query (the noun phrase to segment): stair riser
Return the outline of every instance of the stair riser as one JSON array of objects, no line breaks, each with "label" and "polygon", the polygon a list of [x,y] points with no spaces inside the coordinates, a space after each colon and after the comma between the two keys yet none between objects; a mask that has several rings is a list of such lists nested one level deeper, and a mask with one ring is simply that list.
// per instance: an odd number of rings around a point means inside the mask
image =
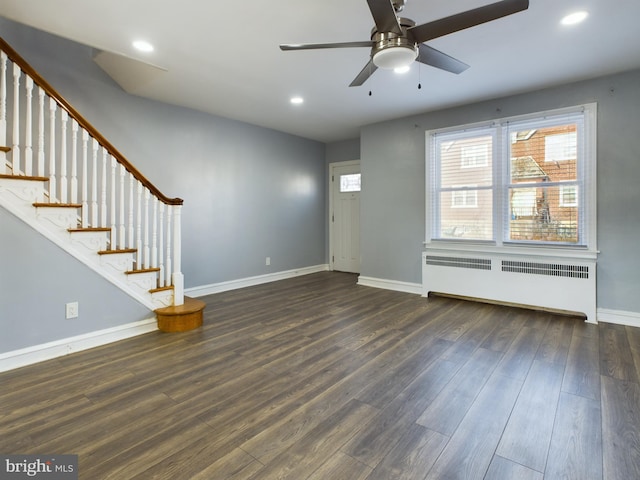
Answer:
[{"label": "stair riser", "polygon": [[67,230],[71,228],[76,228],[78,225],[78,217],[76,209],[73,209],[61,207],[39,207],[37,210],[37,216],[39,220],[50,223],[55,229]]},{"label": "stair riser", "polygon": [[100,255],[100,264],[104,267],[108,269],[119,273],[123,273],[129,271],[133,269],[133,253],[115,253],[117,254]]},{"label": "stair riser", "polygon": [[144,273],[127,274],[127,279],[129,284],[138,288],[148,291],[152,289],[157,287],[158,277],[158,272],[148,272]]},{"label": "stair riser", "polygon": [[20,180],[4,179],[0,179],[0,196],[2,196],[4,200],[13,204],[21,205],[26,204],[32,205],[31,204],[44,201],[44,185],[40,182],[27,182]]},{"label": "stair riser", "polygon": [[102,232],[83,231],[79,232],[72,232],[69,234],[71,243],[80,250],[82,250],[88,253],[95,253],[106,250],[107,246],[107,232]]},{"label": "stair riser", "polygon": [[168,291],[157,292],[151,293],[153,305],[156,309],[164,307],[172,306],[174,302],[174,296],[172,290],[166,290]]}]

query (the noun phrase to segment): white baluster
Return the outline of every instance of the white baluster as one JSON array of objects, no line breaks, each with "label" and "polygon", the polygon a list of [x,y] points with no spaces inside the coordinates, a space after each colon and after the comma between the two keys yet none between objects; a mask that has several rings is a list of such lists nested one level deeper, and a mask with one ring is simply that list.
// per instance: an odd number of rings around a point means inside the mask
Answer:
[{"label": "white baluster", "polygon": [[67,135],[68,115],[67,111],[63,109],[61,112],[61,123],[60,146],[60,201],[66,204],[68,200],[68,189],[67,166]]},{"label": "white baluster", "polygon": [[173,206],[174,211],[174,221],[173,225],[174,229],[174,255],[172,280],[172,284],[174,288],[174,305],[177,306],[184,304],[184,278],[181,269],[181,205],[177,205]]},{"label": "white baluster", "polygon": [[129,173],[129,198],[128,205],[129,209],[128,224],[128,235],[127,248],[135,248],[134,243],[134,205],[135,207],[134,198],[134,187],[136,180],[134,176]]},{"label": "white baluster", "polygon": [[82,133],[82,169],[81,192],[82,214],[82,227],[86,229],[89,225],[88,219],[89,213],[88,181],[88,142],[89,136],[87,131],[83,128]]},{"label": "white baluster", "polygon": [[56,187],[57,187],[55,153],[55,127],[56,111],[57,105],[54,99],[50,97],[49,102],[49,115],[50,119],[49,124],[49,187],[49,202],[55,202],[57,194]]},{"label": "white baluster", "polygon": [[143,262],[142,239],[142,183],[139,181],[137,181],[137,198],[136,202],[137,204],[136,227],[136,251],[137,249],[136,258],[136,269],[142,269]]},{"label": "white baluster", "polygon": [[[101,185],[100,208],[100,227],[107,227],[107,150],[102,146],[102,157],[101,180]],[[114,249],[112,244],[110,249]]]},{"label": "white baluster", "polygon": [[172,250],[171,252],[172,244],[172,220],[173,208],[170,204],[167,207],[167,223],[166,230],[167,234],[166,237],[167,241],[166,252],[165,270],[166,278],[165,285],[172,285]]},{"label": "white baluster", "polygon": [[45,111],[44,107],[45,103],[45,92],[43,88],[39,86],[38,91],[39,102],[38,100],[38,150],[37,154],[38,162],[38,176],[45,177]]},{"label": "white baluster", "polygon": [[99,145],[97,140],[93,138],[92,147],[92,172],[91,195],[91,227],[98,227],[98,203],[97,199],[98,193],[97,179],[98,165],[98,153]]},{"label": "white baluster", "polygon": [[72,123],[71,157],[71,203],[77,204],[78,200],[78,192],[77,151],[78,128],[79,128],[77,121],[73,118]]},{"label": "white baluster", "polygon": [[18,175],[21,173],[20,162],[20,136],[19,121],[20,117],[19,98],[19,90],[21,70],[18,65],[14,63],[13,66],[13,76],[14,82],[13,91],[14,95],[13,110],[13,134],[12,157],[12,169],[14,175]]},{"label": "white baluster", "polygon": [[32,134],[32,95],[34,83],[32,78],[27,75],[25,84],[26,94],[25,128],[25,151],[24,155],[25,167],[25,175],[31,176],[33,172]]},{"label": "white baluster", "polygon": [[150,253],[149,238],[150,230],[149,213],[150,191],[145,186],[144,193],[144,228],[143,235],[144,233],[143,248],[143,268],[145,269],[149,268],[150,263],[149,258]]},{"label": "white baluster", "polygon": [[157,259],[158,253],[157,241],[158,233],[158,199],[154,194],[153,199],[152,222],[151,256],[150,264],[151,268],[157,268],[158,263]]},{"label": "white baluster", "polygon": [[158,234],[159,232],[158,241],[158,262],[159,260],[158,268],[160,269],[158,275],[159,287],[165,287],[164,258],[164,216],[165,204],[162,202],[160,202],[159,207],[159,217]]},{"label": "white baluster", "polygon": [[118,242],[119,248],[123,249],[126,248],[125,240],[126,236],[125,223],[125,211],[126,207],[125,200],[125,184],[126,170],[123,165],[120,165],[120,181],[119,194],[119,214],[120,212],[119,222],[118,233],[119,231]]},{"label": "white baluster", "polygon": [[111,178],[110,183],[111,187],[110,198],[110,214],[109,216],[111,220],[111,236],[110,243],[113,250],[117,249],[117,240],[118,236],[116,220],[117,219],[116,200],[116,172],[117,162],[114,156],[110,156],[111,160]]},{"label": "white baluster", "polygon": [[[7,115],[6,109],[7,101],[7,87],[6,83],[7,67],[7,62],[8,58],[5,52],[0,52],[0,146],[7,146],[6,141],[7,125],[6,121]],[[1,172],[5,171],[4,163],[6,156],[5,152],[0,152],[0,157],[3,163]]]}]

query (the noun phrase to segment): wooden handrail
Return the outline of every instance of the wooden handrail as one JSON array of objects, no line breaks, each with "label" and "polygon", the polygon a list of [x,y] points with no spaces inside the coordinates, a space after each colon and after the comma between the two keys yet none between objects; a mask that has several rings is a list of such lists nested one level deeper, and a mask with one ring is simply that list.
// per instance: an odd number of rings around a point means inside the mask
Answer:
[{"label": "wooden handrail", "polygon": [[25,60],[0,36],[0,49],[5,52],[8,58],[13,62],[20,66],[21,70],[30,76],[38,86],[42,87],[49,96],[55,99],[60,106],[83,128],[115,157],[118,162],[162,202],[168,205],[183,205],[183,200],[179,198],[168,198],[127,160],[104,136],[67,102],[65,98],[61,95]]}]

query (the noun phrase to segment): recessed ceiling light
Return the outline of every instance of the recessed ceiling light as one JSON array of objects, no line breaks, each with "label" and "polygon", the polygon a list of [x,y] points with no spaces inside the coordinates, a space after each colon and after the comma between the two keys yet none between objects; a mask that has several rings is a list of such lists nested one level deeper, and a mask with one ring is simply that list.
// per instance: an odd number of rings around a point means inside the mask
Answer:
[{"label": "recessed ceiling light", "polygon": [[142,52],[151,52],[155,49],[154,48],[152,44],[146,41],[142,40],[138,40],[133,42],[133,47]]},{"label": "recessed ceiling light", "polygon": [[399,67],[394,69],[394,72],[398,74],[402,74],[406,73],[410,70],[410,66],[408,64],[407,66]]},{"label": "recessed ceiling light", "polygon": [[301,97],[297,96],[290,98],[290,102],[293,104],[302,104],[304,101],[305,100]]},{"label": "recessed ceiling light", "polygon": [[584,11],[579,11],[570,14],[562,18],[561,23],[564,25],[574,25],[580,23],[585,20],[588,16],[588,12]]}]

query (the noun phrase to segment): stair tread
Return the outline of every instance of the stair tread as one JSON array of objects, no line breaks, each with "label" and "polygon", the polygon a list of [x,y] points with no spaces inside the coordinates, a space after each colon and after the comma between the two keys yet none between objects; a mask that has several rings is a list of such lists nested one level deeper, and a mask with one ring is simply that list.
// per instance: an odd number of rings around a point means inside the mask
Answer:
[{"label": "stair tread", "polygon": [[117,249],[115,250],[103,250],[96,252],[100,255],[118,254],[123,253],[135,253],[138,251],[135,249]]},{"label": "stair tread", "polygon": [[0,174],[0,178],[5,179],[27,180],[32,181],[49,181],[49,177],[34,176],[18,175],[4,174]]},{"label": "stair tread", "polygon": [[149,290],[150,293],[154,293],[169,290],[173,290],[174,287],[170,285],[167,286],[154,288]]},{"label": "stair tread", "polygon": [[0,151],[4,152],[8,152],[11,151],[11,147],[5,146],[0,146]]},{"label": "stair tread", "polygon": [[189,297],[184,296],[184,304],[177,306],[173,306],[163,307],[155,310],[156,313],[167,316],[175,316],[202,311],[206,307],[206,303],[204,301]]},{"label": "stair tread", "polygon": [[155,267],[151,268],[141,269],[137,269],[123,272],[126,274],[133,274],[146,273],[159,272],[161,268]]},{"label": "stair tread", "polygon": [[84,227],[82,228],[71,228],[66,231],[73,233],[78,232],[107,232],[111,231],[111,227]]},{"label": "stair tread", "polygon": [[73,208],[82,208],[82,204],[70,203],[53,203],[37,202],[32,205],[35,207],[52,207]]}]

